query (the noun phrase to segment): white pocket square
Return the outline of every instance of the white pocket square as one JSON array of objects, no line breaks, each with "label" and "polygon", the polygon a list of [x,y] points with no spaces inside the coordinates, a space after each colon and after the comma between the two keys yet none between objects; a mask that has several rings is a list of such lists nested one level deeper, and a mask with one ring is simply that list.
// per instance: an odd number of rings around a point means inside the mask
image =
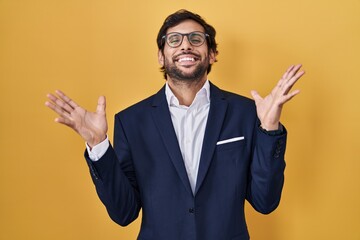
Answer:
[{"label": "white pocket square", "polygon": [[216,145],[219,145],[228,143],[238,141],[244,140],[245,139],[244,136],[240,136],[242,137],[236,137],[220,141],[218,141]]}]

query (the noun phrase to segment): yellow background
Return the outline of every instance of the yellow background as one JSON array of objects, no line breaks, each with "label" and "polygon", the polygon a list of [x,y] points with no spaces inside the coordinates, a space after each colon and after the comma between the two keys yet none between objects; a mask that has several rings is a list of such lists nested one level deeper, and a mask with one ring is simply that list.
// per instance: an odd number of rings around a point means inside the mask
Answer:
[{"label": "yellow background", "polygon": [[251,89],[256,89],[262,94],[267,94],[288,66],[294,63],[302,63],[307,73],[296,86],[303,91],[285,107],[282,120],[289,132],[288,138],[286,179],[281,204],[273,214],[266,216],[257,213],[247,205],[246,212],[250,234],[254,240],[286,240],[333,239],[360,240],[360,109],[359,105],[360,77],[360,0],[301,0],[252,1],[226,0],[163,0],[141,1],[119,0],[0,0],[0,184],[0,240],[17,239],[136,239],[140,220],[123,229],[111,221],[96,194],[83,155],[84,143],[75,133],[53,121],[56,115],[44,106],[47,93],[61,88],[84,107],[94,110],[98,95],[107,95],[110,135],[112,140],[113,114],[157,91],[164,84],[157,60],[156,35],[165,17],[182,7],[198,13],[217,29],[220,55],[209,78],[220,87],[248,96]]}]

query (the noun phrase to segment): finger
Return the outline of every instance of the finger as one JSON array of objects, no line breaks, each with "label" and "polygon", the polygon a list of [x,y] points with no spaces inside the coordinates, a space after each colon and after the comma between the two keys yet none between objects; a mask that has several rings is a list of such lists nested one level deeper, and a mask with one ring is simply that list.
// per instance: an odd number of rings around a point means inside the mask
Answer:
[{"label": "finger", "polygon": [[104,114],[106,109],[106,100],[105,96],[100,96],[98,100],[98,102],[96,110],[97,113],[101,113]]},{"label": "finger", "polygon": [[287,83],[292,86],[293,85],[305,74],[305,71],[301,70],[303,71],[298,72],[290,79],[289,79]]},{"label": "finger", "polygon": [[298,90],[295,90],[286,95],[284,98],[283,104],[287,102],[300,93],[300,90],[296,89]]},{"label": "finger", "polygon": [[46,103],[45,101],[45,105],[51,109],[55,112],[60,116],[63,118],[71,119],[71,117],[69,113],[65,111],[61,108],[55,104],[51,102],[47,101]]},{"label": "finger", "polygon": [[302,64],[299,64],[295,66],[291,69],[291,72],[290,70],[287,76],[287,79],[289,79],[293,77],[299,70],[302,66]]},{"label": "finger", "polygon": [[296,75],[289,79],[283,86],[284,95],[285,94],[287,94],[298,80],[305,74],[305,71],[299,71],[301,72],[297,72]]},{"label": "finger", "polygon": [[256,103],[262,100],[262,98],[257,91],[253,90],[252,89],[251,94],[253,98]]},{"label": "finger", "polygon": [[60,98],[65,102],[70,105],[73,109],[79,106],[78,105],[77,103],[76,103],[62,92],[63,91],[57,90],[55,91]]},{"label": "finger", "polygon": [[286,79],[283,77],[278,81],[278,82],[276,86],[274,87],[281,88],[282,87]]},{"label": "finger", "polygon": [[300,64],[296,65],[295,67],[295,65],[291,65],[286,71],[283,75],[281,79],[278,82],[276,86],[276,88],[282,88],[286,83],[294,74],[295,73],[300,69],[302,65]]},{"label": "finger", "polygon": [[68,104],[58,98],[52,94],[47,94],[48,99],[50,99],[53,103],[67,112],[70,113],[73,111],[73,108]]},{"label": "finger", "polygon": [[286,71],[283,75],[282,78],[282,79],[286,79],[291,70],[293,69],[295,65],[291,65]]},{"label": "finger", "polygon": [[75,130],[73,126],[73,122],[67,119],[63,118],[56,118],[55,121],[56,122],[67,126]]},{"label": "finger", "polygon": [[58,98],[54,95],[50,93],[46,95],[48,99],[52,101],[52,102],[56,102],[56,101]]},{"label": "finger", "polygon": [[277,87],[281,87],[286,81],[289,77],[289,75],[293,69],[294,69],[295,65],[291,65],[286,71],[283,75],[281,79],[278,82]]}]

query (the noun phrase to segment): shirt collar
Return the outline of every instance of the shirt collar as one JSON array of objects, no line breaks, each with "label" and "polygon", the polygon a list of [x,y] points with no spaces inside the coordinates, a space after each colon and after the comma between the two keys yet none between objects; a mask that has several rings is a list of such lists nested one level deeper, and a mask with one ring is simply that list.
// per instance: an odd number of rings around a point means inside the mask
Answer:
[{"label": "shirt collar", "polygon": [[[206,80],[206,81],[202,87],[197,93],[192,104],[190,105],[194,105],[196,103],[203,105],[204,105],[210,102],[210,85],[208,80]],[[168,84],[168,82],[166,82],[165,91],[165,93],[167,101],[169,107],[174,106],[179,107],[182,105],[180,105],[178,100],[170,88]]]}]

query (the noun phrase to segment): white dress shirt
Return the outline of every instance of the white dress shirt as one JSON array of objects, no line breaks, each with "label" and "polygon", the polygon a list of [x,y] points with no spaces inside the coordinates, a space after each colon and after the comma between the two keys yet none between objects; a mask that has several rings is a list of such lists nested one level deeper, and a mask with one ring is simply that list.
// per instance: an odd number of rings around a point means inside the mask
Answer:
[{"label": "white dress shirt", "polygon": [[193,192],[195,191],[196,182],[200,159],[206,124],[208,116],[210,104],[210,86],[208,81],[206,81],[203,87],[197,93],[192,103],[189,107],[182,105],[180,105],[178,100],[173,93],[167,83],[165,91],[172,121],[178,141],[191,187]]},{"label": "white dress shirt", "polygon": [[[166,82],[165,91],[166,97],[170,112],[172,121],[179,145],[191,187],[193,192],[195,191],[196,182],[200,160],[202,147],[205,131],[210,105],[210,85],[208,79],[200,90],[199,90],[190,106],[180,105],[178,100],[171,90],[168,84]],[[104,141],[95,146],[90,150],[89,146],[86,144],[89,156],[92,161],[97,161],[104,155],[109,145],[108,137]]]}]

